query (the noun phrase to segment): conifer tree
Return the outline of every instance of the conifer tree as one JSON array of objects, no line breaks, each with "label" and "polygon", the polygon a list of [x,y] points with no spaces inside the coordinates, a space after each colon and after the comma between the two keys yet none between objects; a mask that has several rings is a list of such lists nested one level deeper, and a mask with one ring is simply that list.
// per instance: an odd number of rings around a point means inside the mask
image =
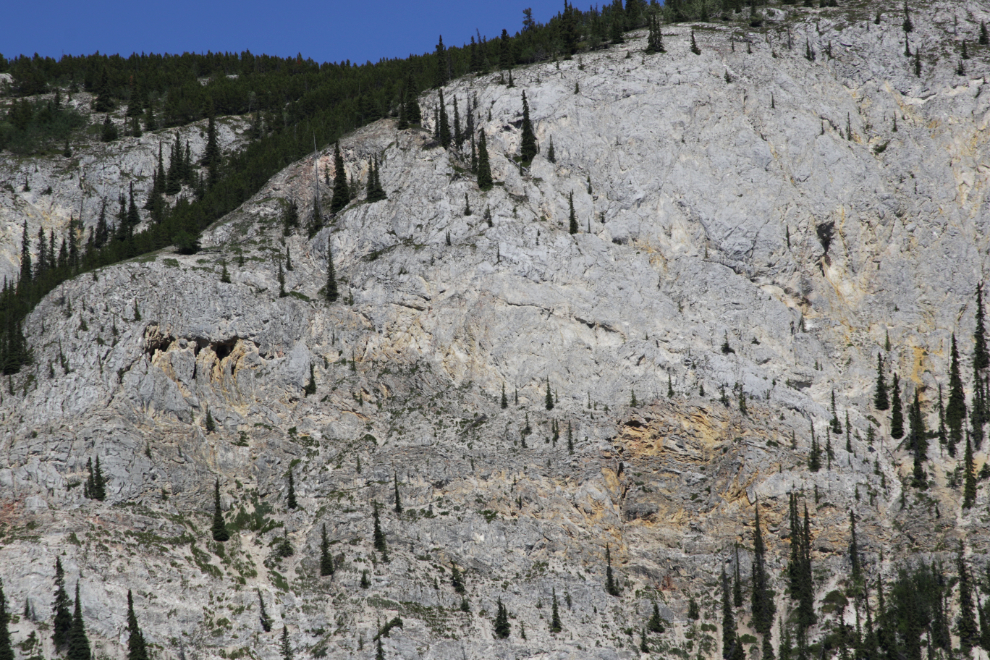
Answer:
[{"label": "conifer tree", "polygon": [[880,411],[886,411],[889,407],[889,402],[888,393],[883,368],[883,359],[882,355],[878,353],[877,358],[877,374],[874,398],[874,407]]},{"label": "conifer tree", "polygon": [[971,508],[975,503],[977,491],[976,477],[973,456],[973,450],[971,440],[967,434],[965,449],[964,460],[964,479],[963,502],[962,506],[965,510]]},{"label": "conifer tree", "polygon": [[207,182],[209,188],[213,188],[218,182],[220,177],[221,152],[218,143],[214,112],[212,103],[211,101],[209,109],[207,133],[207,143],[202,157],[201,162],[207,169]]},{"label": "conifer tree", "polygon": [[946,423],[949,432],[948,445],[950,455],[955,456],[956,446],[962,441],[963,423],[966,417],[966,407],[962,381],[960,376],[959,359],[955,337],[953,333],[951,343],[949,385],[949,395],[945,413]]},{"label": "conifer tree", "polygon": [[461,124],[458,103],[456,95],[455,95],[453,103],[454,111],[454,122],[453,143],[456,149],[459,150],[464,140],[464,136],[461,130]]},{"label": "conifer tree", "polygon": [[[283,267],[281,260],[279,260],[278,263],[277,277],[277,281],[279,285],[279,297],[285,297],[288,295],[285,289],[285,279]],[[208,417],[209,420],[212,420],[212,417]]]},{"label": "conifer tree", "polygon": [[287,628],[284,624],[280,644],[280,649],[282,660],[293,660],[293,654],[288,634]]},{"label": "conifer tree", "polygon": [[52,639],[56,650],[60,652],[68,648],[69,636],[72,624],[72,615],[69,607],[71,602],[64,587],[64,573],[60,558],[57,555],[55,569],[55,583],[56,589],[54,594],[53,607]]},{"label": "conifer tree", "polygon": [[900,392],[899,378],[896,372],[893,377],[891,392],[891,437],[895,439],[900,439],[904,437],[904,424]]},{"label": "conifer tree", "polygon": [[835,402],[835,392],[833,387],[831,394],[831,406],[832,410],[831,429],[832,433],[839,435],[842,433],[842,426],[837,414],[837,410]]},{"label": "conifer tree", "polygon": [[753,626],[757,631],[765,636],[769,636],[776,611],[773,592],[770,587],[766,567],[766,549],[762,534],[759,503],[757,502],[755,509],[754,538],[754,554],[752,564],[752,594],[751,601]]},{"label": "conifer tree", "polygon": [[205,430],[208,435],[216,431],[216,426],[215,421],[209,408],[207,408],[207,413],[205,421]]},{"label": "conifer tree", "polygon": [[397,473],[395,472],[393,473],[394,479],[394,494],[395,504],[394,509],[397,515],[401,515],[403,511],[401,501],[399,488],[397,478]]},{"label": "conifer tree", "polygon": [[84,493],[86,497],[101,501],[105,500],[106,495],[105,488],[106,480],[102,473],[99,456],[96,457],[95,467],[91,459],[88,459],[87,464],[89,475],[86,483],[84,486]]},{"label": "conifer tree", "polygon": [[579,229],[577,224],[575,211],[573,201],[573,191],[569,195],[569,233],[573,235],[574,234],[578,233]]},{"label": "conifer tree", "polygon": [[448,82],[449,78],[447,64],[447,56],[445,47],[442,40],[441,34],[435,52],[436,66],[437,66],[434,86],[442,88]]},{"label": "conifer tree", "polygon": [[532,161],[538,151],[535,135],[530,117],[530,112],[527,97],[524,90],[522,94],[523,115],[523,119],[521,141],[521,158],[523,165],[529,165]]},{"label": "conifer tree", "polygon": [[508,405],[507,399],[505,391],[505,386],[503,382],[501,392],[500,407],[503,409],[507,409]]},{"label": "conifer tree", "polygon": [[653,609],[651,617],[648,622],[647,626],[647,630],[654,633],[660,634],[665,631],[656,601],[652,602]]},{"label": "conifer tree", "polygon": [[438,94],[439,99],[438,114],[439,123],[438,124],[438,140],[444,149],[448,149],[451,144],[451,133],[444,100],[443,89],[441,88]]},{"label": "conifer tree", "polygon": [[646,51],[648,54],[659,53],[666,53],[663,42],[662,31],[660,25],[659,18],[655,13],[651,13],[649,20],[649,31]]},{"label": "conifer tree", "polygon": [[545,406],[546,410],[552,410],[554,407],[554,399],[551,390],[549,382],[549,377],[547,377],[546,383]]},{"label": "conifer tree", "polygon": [[127,620],[128,622],[128,647],[127,660],[149,660],[145,641],[137,620],[134,610],[132,592],[128,590],[127,600],[128,608]]},{"label": "conifer tree", "polygon": [[988,32],[985,21],[981,21],[980,27],[980,31],[978,43],[981,45],[986,45],[990,44],[990,36],[988,36]]},{"label": "conifer tree", "polygon": [[551,163],[556,163],[556,157],[554,145],[552,136],[551,136],[546,156],[548,161]]},{"label": "conifer tree", "polygon": [[373,544],[375,549],[385,555],[387,552],[386,538],[381,528],[380,522],[379,511],[377,502],[373,502]]},{"label": "conifer tree", "polygon": [[2,579],[0,579],[0,660],[14,660],[15,657],[8,625],[10,616],[7,611],[7,604],[3,589]]},{"label": "conifer tree", "polygon": [[451,583],[456,593],[463,595],[466,593],[463,577],[456,564],[452,562],[451,565]]},{"label": "conifer tree", "polygon": [[212,527],[212,535],[214,540],[221,543],[229,540],[230,536],[225,524],[222,512],[219,488],[219,480],[217,477],[215,481],[214,500],[214,511]]},{"label": "conifer tree", "polygon": [[920,403],[918,390],[916,388],[913,402],[910,407],[909,416],[909,443],[913,453],[914,462],[913,469],[913,484],[916,488],[923,489],[927,487],[927,477],[922,464],[927,458],[928,436]]},{"label": "conifer tree", "polygon": [[77,581],[75,593],[75,601],[72,624],[70,629],[68,650],[66,656],[67,660],[91,660],[91,650],[82,615],[79,584]]},{"label": "conifer tree", "polygon": [[862,576],[856,530],[856,517],[854,511],[850,511],[850,541],[849,552],[851,568],[851,578],[855,586],[862,582]]},{"label": "conifer tree", "polygon": [[568,422],[567,445],[569,454],[573,454],[574,452],[573,432],[571,423],[569,420]]},{"label": "conifer tree", "polygon": [[320,576],[331,576],[335,573],[334,561],[329,550],[329,543],[325,523],[323,523],[321,531],[320,558]]},{"label": "conifer tree", "polygon": [[731,600],[729,582],[723,565],[721,576],[722,590],[722,654],[723,660],[743,660],[745,656],[737,636],[735,620]]},{"label": "conifer tree", "polygon": [[810,471],[815,472],[819,471],[821,467],[821,451],[816,437],[814,431],[813,425],[811,428],[811,450],[809,455],[808,468]]},{"label": "conifer tree", "polygon": [[480,135],[478,148],[477,177],[478,186],[480,190],[485,191],[491,190],[493,186],[493,182],[488,153],[486,135],[483,129]]},{"label": "conifer tree", "polygon": [[257,592],[259,603],[259,616],[260,624],[264,632],[271,632],[271,622],[268,616],[263,598],[259,588]]},{"label": "conifer tree", "polygon": [[291,510],[296,509],[298,505],[295,494],[293,471],[291,465],[288,471],[287,498],[287,507]]},{"label": "conifer tree", "polygon": [[959,597],[959,615],[956,632],[959,636],[961,648],[964,656],[968,656],[972,648],[979,644],[979,633],[974,612],[974,603],[970,575],[963,556],[963,544],[960,540],[957,555],[957,562]]},{"label": "conifer tree", "polygon": [[606,577],[606,584],[605,589],[608,594],[616,597],[620,595],[620,591],[616,580],[614,579],[611,562],[610,547],[608,543],[606,546],[606,558],[607,562]]},{"label": "conifer tree", "polygon": [[334,160],[334,180],[333,193],[330,206],[330,213],[335,214],[344,209],[351,199],[343,158],[340,149],[339,141],[335,143]]},{"label": "conifer tree", "polygon": [[405,111],[406,119],[410,126],[419,126],[422,121],[422,115],[418,100],[418,93],[413,83],[412,75],[407,76],[406,91],[406,106]]},{"label": "conifer tree", "polygon": [[496,639],[505,639],[509,637],[511,630],[508,618],[507,609],[499,598],[497,602],[497,612],[494,624],[494,635]]},{"label": "conifer tree", "polygon": [[554,634],[562,632],[562,625],[559,613],[559,608],[556,593],[554,588],[552,598],[552,612],[550,628],[550,632]]},{"label": "conifer tree", "polygon": [[231,281],[230,275],[227,268],[226,260],[223,260],[221,266],[222,264],[221,276],[220,281],[223,283],[230,283]]},{"label": "conifer tree", "polygon": [[687,615],[689,620],[696,621],[700,619],[700,609],[698,605],[696,600],[690,596],[689,601],[688,613]]}]

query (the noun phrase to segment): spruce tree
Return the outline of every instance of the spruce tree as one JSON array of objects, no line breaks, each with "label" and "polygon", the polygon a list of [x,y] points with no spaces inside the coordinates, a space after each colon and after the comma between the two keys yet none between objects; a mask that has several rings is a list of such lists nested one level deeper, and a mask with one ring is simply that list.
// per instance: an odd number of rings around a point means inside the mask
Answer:
[{"label": "spruce tree", "polygon": [[477,181],[480,190],[485,191],[491,190],[493,186],[493,182],[488,153],[486,135],[482,129],[479,140],[477,171]]},{"label": "spruce tree", "polygon": [[55,568],[55,583],[56,589],[54,594],[53,607],[52,640],[56,650],[60,652],[68,648],[69,636],[72,624],[72,615],[70,611],[70,599],[64,587],[64,573],[60,558],[57,556]]},{"label": "spruce tree", "polygon": [[444,100],[443,89],[441,88],[438,94],[439,99],[438,114],[439,123],[438,124],[438,140],[444,149],[448,149],[451,144],[451,133]]},{"label": "spruce tree", "polygon": [[259,618],[260,624],[264,632],[271,632],[271,622],[268,616],[263,598],[259,589],[257,589],[257,593],[259,602]]},{"label": "spruce tree", "polygon": [[959,597],[959,615],[956,632],[960,639],[961,648],[964,656],[968,656],[972,648],[979,644],[979,633],[974,612],[974,603],[971,580],[963,555],[963,544],[960,540],[957,555],[957,562]]},{"label": "spruce tree", "polygon": [[127,618],[129,635],[128,640],[128,645],[127,660],[149,660],[145,641],[137,620],[134,610],[132,592],[128,590],[127,600],[128,608]]},{"label": "spruce tree", "polygon": [[288,634],[287,628],[284,624],[281,638],[280,649],[282,660],[293,660],[293,654]]},{"label": "spruce tree", "polygon": [[951,343],[951,350],[949,382],[949,395],[945,413],[946,423],[949,432],[948,443],[950,455],[955,456],[956,446],[962,441],[963,423],[966,417],[966,407],[962,381],[960,376],[959,357],[955,337],[953,333]]},{"label": "spruce tree", "polygon": [[614,579],[611,562],[610,547],[608,543],[606,546],[606,558],[607,562],[605,591],[610,595],[618,597],[621,594],[616,580]]},{"label": "spruce tree", "polygon": [[497,612],[494,624],[494,635],[496,639],[505,639],[509,637],[511,630],[508,618],[507,609],[499,598],[497,602]]},{"label": "spruce tree", "polygon": [[230,536],[225,524],[222,512],[219,488],[219,480],[217,477],[215,481],[214,500],[214,511],[212,527],[212,535],[214,540],[221,543],[229,540]]},{"label": "spruce tree", "polygon": [[333,558],[330,553],[329,548],[329,543],[325,523],[323,523],[321,531],[320,558],[320,576],[332,576],[335,571]]},{"label": "spruce tree", "polygon": [[745,656],[742,649],[742,645],[737,636],[735,620],[731,600],[729,582],[723,566],[721,575],[722,589],[722,654],[723,660],[743,660]]},{"label": "spruce tree", "polygon": [[862,575],[856,531],[856,517],[854,511],[850,511],[850,538],[849,553],[851,569],[851,578],[854,585],[859,585],[862,581]]},{"label": "spruce tree", "polygon": [[560,633],[562,629],[561,619],[560,619],[558,602],[555,590],[554,588],[552,599],[552,612],[550,628],[550,632],[553,634]]},{"label": "spruce tree", "polygon": [[67,660],[91,660],[91,650],[82,615],[79,584],[77,581],[75,593],[75,601],[72,624],[70,629],[68,650],[66,656]]},{"label": "spruce tree", "polygon": [[570,421],[568,421],[567,445],[568,449],[568,454],[573,454],[574,450],[573,433],[572,426]]},{"label": "spruce tree", "polygon": [[896,372],[893,377],[891,392],[891,437],[895,439],[900,439],[904,437],[904,424],[900,392],[899,378]]},{"label": "spruce tree", "polygon": [[754,538],[754,554],[752,564],[752,594],[751,601],[753,626],[757,631],[765,636],[769,636],[776,611],[773,592],[769,585],[769,579],[766,568],[766,549],[762,534],[762,527],[760,519],[760,509],[758,501],[755,507]]},{"label": "spruce tree", "polygon": [[652,606],[653,609],[651,617],[648,622],[647,628],[650,632],[660,634],[665,631],[656,601],[653,601]]},{"label": "spruce tree", "polygon": [[216,431],[216,426],[215,421],[209,408],[207,408],[207,413],[205,421],[205,430],[208,435]]},{"label": "spruce tree", "polygon": [[348,184],[343,158],[340,149],[339,141],[335,143],[334,160],[334,168],[335,176],[334,180],[333,193],[330,206],[330,213],[335,214],[344,209],[349,202],[351,197]]},{"label": "spruce tree", "polygon": [[547,160],[551,163],[556,163],[556,157],[554,145],[552,136],[551,135],[548,148],[546,156]]},{"label": "spruce tree", "polygon": [[889,402],[888,393],[883,368],[883,359],[882,355],[878,353],[877,358],[877,374],[874,398],[874,407],[879,411],[886,411],[889,407]]},{"label": "spruce tree", "polygon": [[418,100],[418,93],[413,83],[411,72],[407,78],[406,89],[406,108],[405,110],[406,118],[410,126],[419,126],[422,121],[422,115]]},{"label": "spruce tree", "polygon": [[811,432],[811,450],[809,456],[808,469],[813,472],[818,472],[821,468],[821,451],[816,437],[814,432],[814,428],[812,425]]},{"label": "spruce tree", "polygon": [[403,511],[400,495],[399,487],[397,479],[397,473],[395,472],[393,473],[394,481],[394,496],[395,502],[394,509],[397,515],[401,515]]},{"label": "spruce tree", "polygon": [[465,585],[462,573],[458,568],[456,564],[452,562],[451,565],[451,583],[456,593],[463,595],[466,593]]},{"label": "spruce tree", "polygon": [[538,151],[535,135],[530,117],[530,112],[527,97],[524,90],[522,94],[523,115],[523,119],[521,141],[521,158],[523,165],[529,166]]},{"label": "spruce tree", "polygon": [[833,387],[831,394],[831,398],[832,418],[830,424],[832,433],[838,435],[842,434],[842,426],[837,414],[837,410],[835,402],[835,392]]},{"label": "spruce tree", "polygon": [[381,528],[378,505],[378,502],[373,502],[373,544],[375,549],[385,555],[387,552],[386,538]]},{"label": "spruce tree", "polygon": [[578,233],[579,229],[577,224],[576,217],[573,200],[573,191],[569,195],[569,233],[573,235],[574,234]]},{"label": "spruce tree", "polygon": [[971,508],[975,503],[977,491],[977,487],[972,444],[969,436],[967,435],[965,448],[964,461],[964,479],[963,502],[962,506],[965,510]]},{"label": "spruce tree", "polygon": [[503,382],[501,392],[500,405],[501,409],[507,409],[508,405],[507,399],[505,391],[505,386]]},{"label": "spruce tree", "polygon": [[220,177],[220,166],[222,157],[218,143],[214,112],[212,102],[210,102],[207,132],[207,143],[202,157],[201,162],[207,169],[207,181],[208,187],[212,189],[219,181]]},{"label": "spruce tree", "polygon": [[448,82],[449,78],[447,64],[447,56],[445,47],[442,40],[441,34],[435,51],[436,71],[434,87],[442,87]]},{"label": "spruce tree", "polygon": [[15,657],[8,625],[10,616],[7,611],[7,604],[3,589],[2,579],[0,579],[0,660],[14,660]]},{"label": "spruce tree", "polygon": [[913,472],[913,484],[916,488],[923,489],[927,487],[927,477],[922,464],[927,458],[928,436],[921,407],[918,390],[916,388],[913,402],[910,406],[909,415],[909,443],[914,457]]},{"label": "spruce tree", "polygon": [[288,471],[288,477],[287,502],[286,502],[288,509],[293,510],[298,506],[295,494],[294,483],[294,477],[291,465]]},{"label": "spruce tree", "polygon": [[548,376],[546,382],[545,407],[547,411],[554,409],[554,401],[549,382]]}]

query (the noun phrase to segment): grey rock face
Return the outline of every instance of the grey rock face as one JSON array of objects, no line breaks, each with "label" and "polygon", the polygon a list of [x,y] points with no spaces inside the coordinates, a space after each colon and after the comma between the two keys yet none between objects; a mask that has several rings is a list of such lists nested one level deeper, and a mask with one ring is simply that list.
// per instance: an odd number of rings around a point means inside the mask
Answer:
[{"label": "grey rock face", "polygon": [[[365,178],[370,157],[378,156],[388,200],[370,204],[361,197],[313,237],[281,234],[281,200],[298,199],[305,218],[313,201],[313,159],[293,164],[203,237],[204,251],[189,257],[163,252],[68,281],[38,306],[25,327],[36,364],[6,383],[0,407],[1,564],[6,592],[19,609],[27,599],[47,618],[55,553],[61,553],[71,585],[81,573],[84,613],[100,654],[121,655],[128,588],[134,589],[144,632],[161,657],[277,656],[280,625],[288,625],[298,655],[373,658],[377,626],[400,615],[404,624],[383,639],[387,657],[633,657],[655,600],[669,629],[649,642],[658,651],[718,655],[718,634],[686,618],[689,597],[700,600],[704,622],[717,623],[717,574],[740,541],[747,576],[754,504],[760,501],[776,591],[788,551],[787,495],[802,493],[814,516],[816,560],[829,591],[845,575],[848,510],[856,510],[869,570],[888,575],[912,552],[941,553],[961,537],[975,556],[986,555],[986,487],[968,512],[949,483],[957,461],[932,447],[929,468],[934,483],[923,500],[901,486],[912,462],[870,402],[877,351],[924,401],[933,428],[938,384],[947,382],[948,337],[955,331],[964,355],[971,353],[974,297],[987,254],[982,80],[955,77],[953,60],[933,55],[953,39],[948,4],[911,37],[931,57],[917,79],[898,45],[898,6],[877,25],[829,9],[770,20],[768,31],[747,33],[751,54],[723,28],[697,32],[701,56],[688,52],[689,26],[666,26],[667,54],[644,56],[642,38],[570,61],[517,69],[510,89],[489,76],[457,81],[444,91],[449,103],[471,101],[489,141],[497,187],[481,194],[459,155],[431,146],[427,130],[398,131],[388,119],[342,140],[349,175]],[[555,142],[556,164],[539,155],[528,170],[517,167],[522,89],[526,90],[541,145]],[[106,502],[83,498],[87,459],[99,457],[108,482]],[[221,546],[209,536],[215,478],[233,537]],[[343,299],[329,306],[322,297],[330,246]],[[512,614],[510,640],[494,640],[491,625],[500,598]],[[318,576],[322,525],[339,568],[332,578]],[[832,456],[819,473],[806,470],[812,431]],[[604,593],[606,544],[623,591],[618,599]],[[372,546],[372,510],[379,506],[389,561]],[[832,390],[850,438],[828,432]],[[452,563],[465,575],[467,613],[451,584]],[[970,3],[961,33],[987,17],[987,7]],[[293,261],[280,298],[277,271],[288,250]],[[554,593],[565,630],[548,632]],[[39,627],[22,619],[13,626],[16,641]],[[571,192],[581,232],[567,233]],[[286,508],[289,470],[300,507]],[[318,155],[319,180],[332,164],[331,151]],[[259,593],[274,631],[261,630]],[[803,58],[805,40],[817,51],[815,62]],[[284,538],[296,552],[278,558]],[[233,281],[219,282],[223,262]]]}]

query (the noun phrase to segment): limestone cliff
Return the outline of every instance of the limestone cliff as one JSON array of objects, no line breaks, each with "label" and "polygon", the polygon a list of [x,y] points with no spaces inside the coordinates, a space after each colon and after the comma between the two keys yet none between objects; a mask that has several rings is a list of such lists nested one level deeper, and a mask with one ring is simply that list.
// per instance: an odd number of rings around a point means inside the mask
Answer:
[{"label": "limestone cliff", "polygon": [[[872,575],[892,573],[904,558],[940,556],[962,538],[977,567],[986,560],[988,494],[981,484],[975,508],[964,511],[953,480],[957,462],[933,443],[927,467],[934,484],[924,493],[902,486],[912,462],[871,400],[878,351],[924,403],[930,429],[935,425],[939,385],[947,385],[949,338],[955,332],[964,357],[971,353],[975,292],[988,263],[986,50],[974,42],[990,5],[935,3],[910,37],[923,62],[920,77],[904,51],[900,6],[857,8],[768,10],[766,24],[665,25],[666,54],[645,55],[645,32],[616,47],[513,71],[514,88],[499,83],[499,74],[457,80],[444,90],[447,104],[471,102],[488,140],[496,187],[482,194],[468,170],[470,157],[434,145],[430,128],[398,131],[392,119],[369,125],[341,142],[348,173],[361,180],[377,156],[387,201],[357,200],[314,237],[281,234],[283,199],[312,200],[314,160],[296,162],[204,235],[202,252],[188,257],[163,251],[63,283],[30,315],[26,329],[35,364],[3,385],[0,451],[0,574],[17,611],[27,600],[38,616],[14,623],[15,641],[45,631],[57,553],[72,585],[80,578],[83,611],[99,655],[121,658],[128,588],[156,658],[276,657],[283,623],[299,657],[373,657],[377,625],[400,615],[404,624],[383,640],[387,658],[626,658],[638,656],[638,634],[657,601],[669,627],[651,643],[660,654],[717,656],[718,573],[739,541],[748,577],[755,502],[761,502],[779,613],[788,605],[780,575],[788,554],[787,494],[801,493],[812,511],[817,588],[822,597],[846,575],[849,510],[860,518],[860,543]],[[542,152],[527,169],[516,164],[525,89]],[[109,482],[104,503],[83,498],[87,460],[98,457]],[[217,545],[209,534],[216,477],[232,539]],[[834,455],[819,473],[806,469],[812,430]],[[322,525],[339,567],[333,578],[318,576]],[[512,615],[509,641],[494,640],[492,625],[499,597]],[[389,562],[372,548],[372,507],[380,504]],[[329,246],[343,297],[332,305],[323,298]],[[618,598],[604,593],[606,544],[623,592]],[[453,563],[465,574],[468,613],[449,582]],[[319,179],[336,176],[330,149],[316,156]],[[831,393],[849,429],[830,436]],[[968,75],[957,75],[957,43],[969,41]],[[560,602],[563,633],[549,634],[553,594]],[[281,297],[276,274],[288,251],[292,262]],[[274,625],[265,633],[259,621],[259,593]],[[285,506],[290,469],[300,507]],[[691,596],[703,606],[700,623],[686,617]],[[567,231],[570,195],[581,232]],[[428,93],[420,102],[429,118],[438,98]],[[296,553],[277,557],[284,537]],[[692,28],[702,54],[688,48]]]}]

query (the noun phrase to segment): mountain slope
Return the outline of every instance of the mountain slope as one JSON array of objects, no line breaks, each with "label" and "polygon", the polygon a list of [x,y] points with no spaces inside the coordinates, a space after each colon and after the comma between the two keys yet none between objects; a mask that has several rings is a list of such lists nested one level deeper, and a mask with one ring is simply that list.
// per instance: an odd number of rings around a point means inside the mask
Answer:
[{"label": "mountain slope", "polygon": [[[773,14],[763,30],[696,25],[700,56],[688,51],[691,26],[664,26],[665,54],[644,56],[645,33],[619,47],[513,71],[514,89],[498,84],[498,74],[456,81],[443,90],[448,104],[471,99],[488,140],[497,187],[481,194],[463,158],[432,144],[428,130],[398,131],[390,119],[363,128],[341,143],[349,175],[364,181],[371,158],[379,157],[386,202],[356,201],[315,237],[281,235],[282,200],[299,199],[306,218],[314,187],[312,159],[297,162],[203,236],[204,252],[188,257],[166,252],[103,269],[59,286],[32,314],[25,328],[36,362],[3,392],[0,486],[6,494],[0,552],[7,595],[19,610],[26,598],[44,619],[57,552],[73,585],[81,571],[83,612],[100,654],[120,655],[127,588],[134,590],[145,635],[161,657],[277,656],[279,625],[287,625],[297,654],[373,657],[377,622],[402,617],[384,642],[387,657],[632,657],[655,599],[670,625],[650,642],[658,653],[717,655],[717,632],[687,618],[689,598],[700,601],[703,622],[718,622],[717,572],[742,542],[744,578],[749,576],[754,503],[760,501],[779,613],[786,608],[782,573],[789,551],[787,494],[800,493],[812,511],[818,596],[840,587],[847,572],[848,511],[857,512],[861,546],[871,577],[892,574],[902,558],[941,556],[963,538],[978,567],[985,561],[987,494],[981,486],[974,510],[961,510],[959,489],[948,486],[958,462],[932,442],[929,491],[907,488],[912,458],[871,403],[878,351],[925,404],[929,428],[935,427],[938,384],[947,385],[948,340],[955,331],[965,357],[972,353],[973,302],[987,255],[984,80],[955,75],[954,42],[974,36],[990,8],[969,3],[953,35],[953,5],[940,5],[910,39],[924,54],[921,78],[898,41],[902,15],[894,5],[874,24],[872,7]],[[527,93],[542,153],[527,170],[517,167],[523,90]],[[214,478],[234,534],[223,546],[209,538]],[[87,460],[98,457],[109,480],[105,503],[83,498]],[[324,523],[340,568],[332,578],[318,576],[319,542]],[[835,455],[819,473],[806,469],[813,430]],[[323,300],[329,244],[344,298],[331,306]],[[499,597],[513,616],[509,641],[493,640],[492,625]],[[372,546],[372,503],[380,504],[389,562]],[[828,434],[832,391],[850,437]],[[620,598],[605,594],[606,547],[623,592]],[[468,613],[450,582],[453,563],[465,574]],[[335,176],[331,149],[318,155],[318,179]],[[36,622],[21,619],[13,627],[18,641],[34,630],[50,645]],[[277,273],[288,249],[293,265],[280,298]],[[553,594],[558,598],[563,632],[549,633]],[[265,633],[258,618],[259,593],[274,625]],[[571,194],[581,232],[566,232]],[[286,507],[289,469],[301,506]],[[985,52],[972,45],[971,71],[985,66]],[[276,547],[286,537],[296,554],[279,559]],[[436,95],[421,98],[425,117],[433,117]],[[545,158],[552,137],[557,163]],[[207,411],[218,431],[205,433]],[[224,262],[233,282],[219,281]],[[304,395],[312,373],[317,392]]]}]

